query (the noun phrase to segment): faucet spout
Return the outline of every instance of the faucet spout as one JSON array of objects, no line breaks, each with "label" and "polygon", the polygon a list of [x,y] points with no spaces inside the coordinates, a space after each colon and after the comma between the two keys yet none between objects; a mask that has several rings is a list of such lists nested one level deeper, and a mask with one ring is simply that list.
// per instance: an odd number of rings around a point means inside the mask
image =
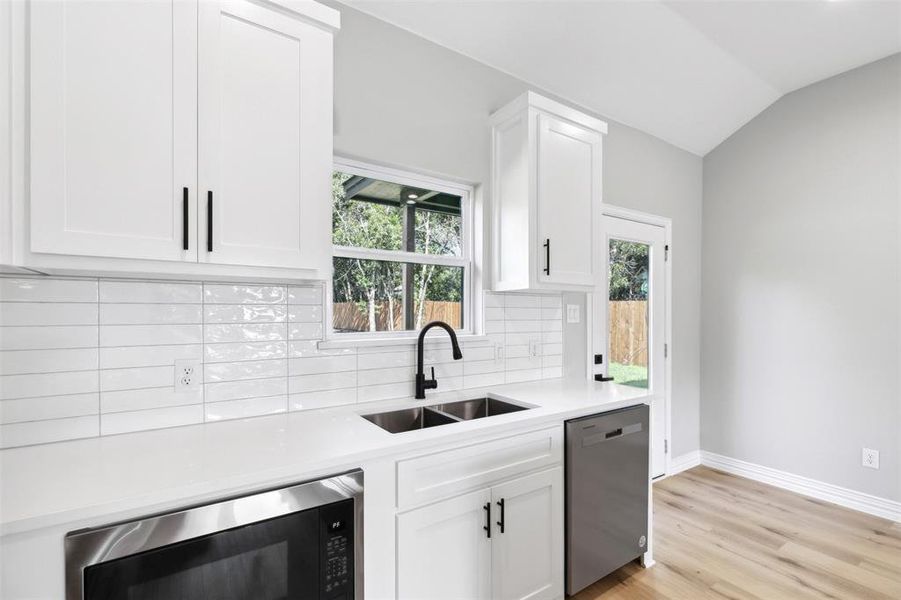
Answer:
[{"label": "faucet spout", "polygon": [[433,321],[424,326],[419,333],[417,344],[417,361],[416,386],[415,399],[425,399],[425,389],[433,389],[437,388],[437,381],[434,377],[434,369],[432,369],[432,379],[426,380],[424,372],[424,342],[425,334],[431,329],[435,327],[439,327],[445,330],[448,334],[451,340],[452,348],[452,355],[455,361],[462,359],[462,353],[459,346],[456,334],[452,327],[446,323],[441,321]]}]

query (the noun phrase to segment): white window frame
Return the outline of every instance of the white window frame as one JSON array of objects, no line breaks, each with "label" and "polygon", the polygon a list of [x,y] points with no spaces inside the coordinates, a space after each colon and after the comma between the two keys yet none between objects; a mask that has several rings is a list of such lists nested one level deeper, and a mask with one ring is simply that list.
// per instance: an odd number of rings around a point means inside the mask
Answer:
[{"label": "white window frame", "polygon": [[[474,321],[477,312],[474,298],[481,295],[481,286],[474,275],[476,265],[473,258],[475,254],[474,225],[474,186],[408,171],[342,157],[335,157],[332,170],[360,175],[412,187],[426,189],[461,196],[461,256],[426,255],[413,252],[359,248],[333,245],[332,258],[339,257],[458,267],[463,267],[463,303],[462,310],[464,327],[456,331],[459,336],[474,335],[477,330]],[[394,341],[415,340],[419,331],[413,330],[338,333],[333,328],[333,278],[326,283],[325,308],[327,342],[347,342],[374,340]]]}]

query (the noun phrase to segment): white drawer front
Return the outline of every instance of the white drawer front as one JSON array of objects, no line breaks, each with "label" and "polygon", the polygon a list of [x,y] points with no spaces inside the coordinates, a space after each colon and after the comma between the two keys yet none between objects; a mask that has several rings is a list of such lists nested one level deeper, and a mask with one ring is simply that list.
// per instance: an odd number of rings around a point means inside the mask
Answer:
[{"label": "white drawer front", "polygon": [[470,491],[521,473],[563,463],[563,430],[562,425],[528,433],[398,461],[397,466],[397,508],[403,508]]}]

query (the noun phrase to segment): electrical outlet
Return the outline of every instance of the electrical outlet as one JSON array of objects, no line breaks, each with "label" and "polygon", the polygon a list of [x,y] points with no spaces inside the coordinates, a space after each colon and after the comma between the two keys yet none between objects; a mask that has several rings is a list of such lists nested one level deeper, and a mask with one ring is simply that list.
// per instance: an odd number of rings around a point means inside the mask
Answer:
[{"label": "electrical outlet", "polygon": [[197,360],[187,359],[185,360],[179,360],[175,361],[174,377],[174,385],[176,392],[188,392],[192,391],[200,386],[202,382],[201,362]]},{"label": "electrical outlet", "polygon": [[540,356],[541,352],[541,346],[539,340],[536,338],[531,338],[529,344],[529,352],[531,357],[536,357]]},{"label": "electrical outlet", "polygon": [[495,360],[503,360],[505,356],[504,350],[504,346],[498,342],[495,346]]},{"label": "electrical outlet", "polygon": [[879,451],[877,450],[866,448],[862,448],[862,466],[868,468],[879,469]]}]

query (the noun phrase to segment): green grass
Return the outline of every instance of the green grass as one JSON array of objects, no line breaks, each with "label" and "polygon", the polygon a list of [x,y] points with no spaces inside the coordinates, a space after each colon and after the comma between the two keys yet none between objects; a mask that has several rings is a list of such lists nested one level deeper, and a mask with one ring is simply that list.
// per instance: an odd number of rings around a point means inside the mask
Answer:
[{"label": "green grass", "polygon": [[614,377],[614,382],[635,387],[648,389],[648,370],[646,366],[630,365],[626,365],[618,363],[610,363],[608,367],[608,376]]}]

